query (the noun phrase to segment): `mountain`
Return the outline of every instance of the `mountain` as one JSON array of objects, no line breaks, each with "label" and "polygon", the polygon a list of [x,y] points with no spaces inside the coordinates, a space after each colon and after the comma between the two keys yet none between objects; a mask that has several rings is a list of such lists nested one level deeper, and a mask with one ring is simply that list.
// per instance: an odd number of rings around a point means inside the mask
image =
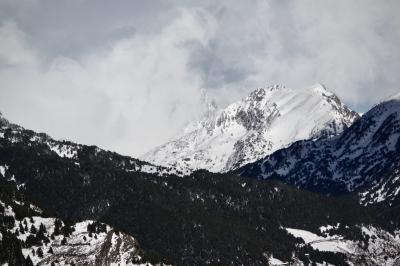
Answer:
[{"label": "mountain", "polygon": [[[122,265],[132,266],[139,265],[153,265],[143,258],[143,254],[137,241],[131,236],[121,232],[106,224],[94,220],[61,218],[56,212],[50,212],[45,208],[40,207],[32,201],[26,190],[28,184],[17,181],[13,171],[13,165],[0,163],[0,265],[7,265],[90,265]],[[14,144],[21,143],[30,147],[40,146],[45,147],[46,153],[51,156],[64,159],[78,166],[78,154],[84,149],[90,148],[94,153],[105,153],[97,147],[89,147],[66,141],[57,141],[42,133],[36,133],[11,123],[0,114],[0,157],[5,156],[4,140]],[[151,165],[129,157],[129,160],[124,160],[122,168],[131,172],[153,172],[157,175],[163,176],[173,170]],[[19,163],[22,170],[29,165],[29,160]],[[46,161],[41,166],[51,168],[51,161]],[[34,175],[35,170],[31,169],[32,173],[28,171],[23,175]],[[48,190],[41,193],[52,194]],[[12,156],[19,157],[17,153]]]},{"label": "mountain", "polygon": [[[0,199],[1,203],[0,214],[0,264],[27,265],[29,261],[42,266],[52,262],[61,266],[65,261],[91,265],[99,264],[104,265],[104,258],[113,259],[109,263],[125,265],[126,259],[134,265],[142,263],[184,265],[261,265],[300,261],[306,264],[326,262],[335,265],[367,264],[394,265],[400,250],[398,240],[400,236],[398,221],[382,215],[379,209],[368,206],[362,206],[352,197],[329,197],[302,190],[274,181],[260,181],[228,174],[218,174],[205,171],[196,171],[186,176],[165,173],[161,174],[137,170],[148,163],[94,147],[55,140],[44,134],[40,134],[9,123],[4,118],[0,122]],[[29,225],[35,224],[37,231],[25,228],[25,222]],[[46,254],[38,256],[39,248]],[[56,227],[60,228],[61,234],[57,233]],[[45,228],[41,229],[40,222]]]},{"label": "mountain", "polygon": [[332,138],[324,139],[299,141],[286,148],[280,150],[256,162],[244,166],[236,171],[239,175],[260,179],[268,179],[272,178],[281,180],[286,183],[310,190],[327,194],[341,194],[351,192],[359,192],[360,203],[367,204],[383,203],[392,206],[396,201],[399,207],[400,176],[400,95],[397,95],[375,106],[341,134]]},{"label": "mountain", "polygon": [[95,221],[86,220],[79,222],[73,222],[49,216],[40,208],[32,204],[16,186],[14,181],[2,178],[0,184],[0,263],[10,265],[53,265],[61,263],[61,265],[116,265],[120,263],[131,266],[146,262],[141,260],[141,251],[138,243],[133,237],[120,232],[105,224]]},{"label": "mountain", "polygon": [[[29,146],[32,143],[46,145],[51,152],[62,158],[67,158],[72,160],[78,164],[78,154],[83,150],[91,149],[95,153],[106,154],[104,153],[115,154],[117,153],[105,151],[95,146],[88,146],[79,144],[65,140],[55,140],[44,133],[37,133],[31,130],[27,130],[18,125],[11,123],[0,113],[0,138],[6,138],[13,142],[27,142]],[[130,172],[140,172],[151,173],[159,175],[164,175],[175,174],[181,176],[189,173],[186,171],[181,171],[177,169],[169,167],[164,167],[156,165],[137,159],[125,156],[120,156],[121,160],[120,167]],[[0,171],[4,171],[2,167],[0,167]]]},{"label": "mountain", "polygon": [[181,136],[147,153],[141,159],[160,165],[188,171],[198,169],[206,169],[213,172],[225,172],[255,161],[298,140],[309,139],[334,136],[341,132],[358,119],[359,115],[348,108],[332,93],[326,90],[322,84],[304,89],[293,89],[277,86],[266,88],[260,88],[252,92],[245,98],[228,106],[224,109],[217,111],[214,105],[203,119],[189,125]]}]

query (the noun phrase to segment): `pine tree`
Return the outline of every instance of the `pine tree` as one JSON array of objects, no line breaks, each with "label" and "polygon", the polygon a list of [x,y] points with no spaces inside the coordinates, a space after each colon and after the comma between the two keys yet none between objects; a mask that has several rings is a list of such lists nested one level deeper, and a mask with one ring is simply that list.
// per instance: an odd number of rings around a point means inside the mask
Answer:
[{"label": "pine tree", "polygon": [[39,228],[39,232],[47,233],[47,231],[44,225],[42,224],[44,223],[41,223]]},{"label": "pine tree", "polygon": [[36,238],[46,243],[49,243],[50,242],[48,238],[47,238],[45,234],[47,233],[47,231],[44,225],[42,224],[44,223],[41,223],[39,228],[39,232],[38,230],[36,237],[38,237]]},{"label": "pine tree", "polygon": [[34,224],[31,225],[30,233],[35,234],[37,233],[37,230]]},{"label": "pine tree", "polygon": [[39,247],[37,250],[37,255],[39,258],[43,258],[43,254],[44,256],[42,249]]},{"label": "pine tree", "polygon": [[50,247],[48,251],[49,254],[54,254],[52,247]]},{"label": "pine tree", "polygon": [[66,245],[67,243],[67,241],[65,237],[64,237],[61,242],[61,245]]},{"label": "pine tree", "polygon": [[60,219],[56,219],[54,225],[55,226],[54,231],[54,235],[58,235],[60,234],[60,230],[62,225],[62,223]]},{"label": "pine tree", "polygon": [[28,255],[26,259],[26,266],[33,266],[33,263],[29,255]]},{"label": "pine tree", "polygon": [[24,228],[21,222],[19,224],[19,230],[21,234],[24,234],[25,232]]}]

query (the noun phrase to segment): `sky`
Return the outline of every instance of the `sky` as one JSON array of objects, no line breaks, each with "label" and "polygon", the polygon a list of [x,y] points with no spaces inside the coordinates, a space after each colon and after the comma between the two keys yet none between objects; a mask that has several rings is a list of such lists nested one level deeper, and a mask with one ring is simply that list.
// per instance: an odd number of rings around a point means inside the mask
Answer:
[{"label": "sky", "polygon": [[86,144],[92,144],[128,155],[138,156],[176,136],[188,122],[198,118],[205,111],[204,92],[221,107],[243,97],[255,88],[277,84],[298,89],[321,82],[335,93],[349,106],[358,112],[364,112],[383,99],[400,91],[400,15],[400,0],[379,1],[366,0],[344,1],[340,0],[314,1],[309,0],[281,1],[252,0],[248,1],[132,0],[58,0],[0,0],[0,111],[11,121],[40,132],[45,132],[58,139],[67,139]]}]

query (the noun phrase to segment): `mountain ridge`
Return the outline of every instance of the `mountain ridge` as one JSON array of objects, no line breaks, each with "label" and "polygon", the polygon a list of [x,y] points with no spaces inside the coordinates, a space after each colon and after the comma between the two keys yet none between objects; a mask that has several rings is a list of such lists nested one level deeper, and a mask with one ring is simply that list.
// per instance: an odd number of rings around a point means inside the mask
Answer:
[{"label": "mountain ridge", "polygon": [[384,202],[390,205],[394,202],[399,202],[399,195],[400,187],[398,183],[398,172],[400,168],[400,100],[390,99],[380,103],[375,106],[341,134],[330,139],[310,140],[299,141],[286,148],[280,150],[254,163],[244,166],[236,171],[241,175],[261,179],[275,178],[290,184],[315,191],[329,194],[346,193],[360,191],[360,201],[364,204],[370,204]]},{"label": "mountain ridge", "polygon": [[[65,230],[69,234],[71,226],[79,230],[66,239],[74,243],[82,243],[83,235],[91,242],[89,226],[83,231],[80,222],[89,220],[110,225],[115,229],[103,233],[99,232],[98,239],[104,239],[97,247],[108,246],[110,236],[118,242],[116,231],[132,244],[137,241],[141,246],[115,257],[117,261],[126,258],[136,265],[136,261],[155,264],[192,265],[205,264],[242,265],[263,265],[280,261],[291,263],[301,262],[305,264],[314,262],[341,265],[353,263],[370,263],[395,265],[395,260],[400,251],[400,246],[397,242],[399,235],[397,220],[389,216],[383,216],[373,207],[360,206],[354,197],[328,197],[286,185],[276,181],[259,181],[227,174],[215,174],[201,169],[183,178],[173,174],[162,174],[145,171],[129,171],[139,160],[89,146],[78,144],[69,144],[77,152],[70,156],[63,156],[51,149],[67,144],[63,141],[57,141],[38,133],[8,124],[0,124],[0,181],[12,185],[14,190],[7,195],[22,194],[22,198],[29,198],[34,205],[60,219],[72,220]],[[19,239],[13,234],[19,223],[31,219],[44,221],[28,211],[15,221],[10,218],[10,204],[18,210],[22,200],[18,198],[12,198],[4,212],[0,206],[0,230],[4,238],[0,240],[0,245],[15,243],[16,253],[9,249],[0,249],[0,262],[9,262],[7,255],[13,254],[24,260],[27,254],[39,253],[37,244]],[[304,235],[311,235],[320,241],[328,241],[328,245],[308,242]],[[56,261],[61,250],[53,248],[55,256],[46,254],[45,259]],[[68,257],[68,261],[80,261],[78,255]],[[30,233],[32,239],[42,239],[41,235]],[[118,245],[111,245],[112,254],[118,250]],[[41,263],[40,256],[34,256],[34,263]],[[54,223],[46,230],[51,233]],[[55,241],[56,246],[60,238],[55,235]],[[4,201],[4,194],[0,194],[0,200]],[[7,186],[0,185],[0,192]],[[346,252],[339,250],[344,247]]]},{"label": "mountain ridge", "polygon": [[208,113],[206,117],[189,125],[182,134],[175,139],[148,152],[140,158],[158,165],[168,166],[182,170],[206,169],[213,172],[223,172],[231,170],[258,159],[297,140],[313,138],[330,137],[340,132],[359,118],[358,114],[344,105],[336,95],[328,91],[321,83],[311,87],[297,90],[278,85],[257,89],[253,91],[246,97],[219,110],[214,110],[213,114]]}]

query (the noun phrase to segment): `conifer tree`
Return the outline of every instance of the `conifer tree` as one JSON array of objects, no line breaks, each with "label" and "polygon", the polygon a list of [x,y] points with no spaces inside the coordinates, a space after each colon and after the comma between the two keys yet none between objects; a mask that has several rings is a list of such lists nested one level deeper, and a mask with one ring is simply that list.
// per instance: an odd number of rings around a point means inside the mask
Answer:
[{"label": "conifer tree", "polygon": [[35,234],[37,233],[37,230],[34,224],[31,225],[30,233]]},{"label": "conifer tree", "polygon": [[21,234],[24,234],[25,232],[24,228],[21,222],[19,224],[19,230]]},{"label": "conifer tree", "polygon": [[41,223],[39,228],[39,232],[47,233],[47,231],[44,225],[42,224],[44,223]]},{"label": "conifer tree", "polygon": [[26,266],[33,266],[33,263],[29,255],[28,255],[26,259]]},{"label": "conifer tree", "polygon": [[60,230],[62,225],[62,223],[60,219],[56,219],[54,225],[55,226],[54,231],[54,235],[58,235],[60,234]]},{"label": "conifer tree", "polygon": [[44,256],[42,249],[39,247],[37,250],[37,255],[39,258],[43,258],[43,254]]}]

